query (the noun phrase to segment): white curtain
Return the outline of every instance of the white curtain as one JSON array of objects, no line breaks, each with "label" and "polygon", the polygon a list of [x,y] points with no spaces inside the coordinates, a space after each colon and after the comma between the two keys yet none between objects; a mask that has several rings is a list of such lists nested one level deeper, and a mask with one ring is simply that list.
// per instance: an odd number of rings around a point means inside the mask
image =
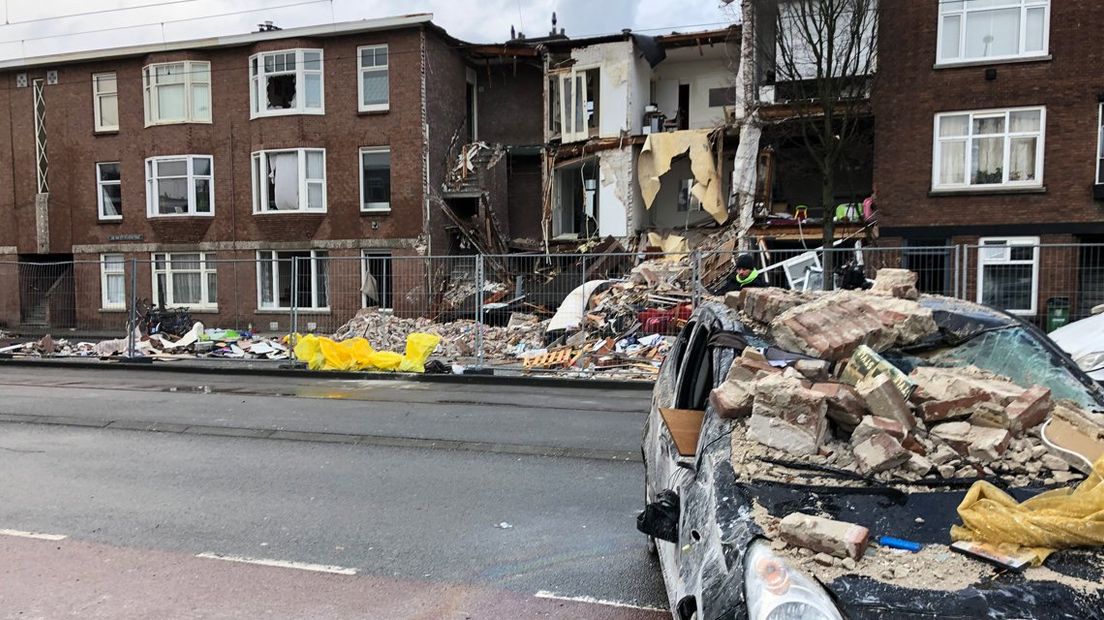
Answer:
[{"label": "white curtain", "polygon": [[973,139],[972,158],[972,183],[977,184],[997,184],[1003,181],[1002,176],[1004,137],[987,137]]},{"label": "white curtain", "polygon": [[268,155],[269,165],[269,177],[273,187],[275,207],[278,210],[298,210],[299,203],[298,153],[277,153]]},{"label": "white curtain", "polygon": [[965,160],[966,144],[965,140],[941,142],[940,169],[939,177],[941,184],[961,184],[965,182]]},{"label": "white curtain", "polygon": [[1010,8],[1009,9],[968,12],[966,30],[966,53],[968,58],[980,58],[1016,55],[1020,48],[1020,8]]},{"label": "white curtain", "polygon": [[1037,138],[1012,138],[1011,147],[1009,181],[1027,181],[1035,179],[1036,159],[1036,148]]}]

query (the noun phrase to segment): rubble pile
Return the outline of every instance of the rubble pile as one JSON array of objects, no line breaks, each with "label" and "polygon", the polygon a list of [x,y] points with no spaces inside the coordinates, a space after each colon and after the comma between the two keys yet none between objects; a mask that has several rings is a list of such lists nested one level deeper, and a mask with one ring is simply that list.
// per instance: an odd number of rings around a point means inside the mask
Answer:
[{"label": "rubble pile", "polygon": [[10,345],[0,348],[0,354],[8,354],[32,357],[54,357],[87,356],[94,355],[95,343],[87,342],[79,342],[73,343],[65,339],[54,340],[49,334],[39,340]]},{"label": "rubble pile", "polygon": [[[288,348],[285,343],[277,339],[261,338],[249,332],[221,329],[206,329],[201,322],[194,322],[190,331],[179,337],[165,333],[144,334],[136,330],[134,337],[134,351],[136,357],[150,357],[167,361],[193,358],[199,355],[207,357],[249,360],[283,360],[289,357]],[[2,348],[0,352],[29,357],[89,357],[106,358],[128,354],[131,340],[125,338],[92,342],[71,343],[63,339],[54,340],[49,334],[41,339]]]},{"label": "rubble pile", "polygon": [[[369,341],[372,346],[380,350],[403,350],[409,333],[426,333],[438,336],[442,339],[434,355],[456,361],[475,356],[478,336],[478,322],[468,320],[440,323],[424,318],[402,318],[370,307],[359,311],[353,318],[333,334],[333,340],[340,341],[361,337]],[[486,358],[508,358],[520,352],[541,348],[544,326],[533,316],[516,315],[507,327],[484,327],[483,344]]]}]

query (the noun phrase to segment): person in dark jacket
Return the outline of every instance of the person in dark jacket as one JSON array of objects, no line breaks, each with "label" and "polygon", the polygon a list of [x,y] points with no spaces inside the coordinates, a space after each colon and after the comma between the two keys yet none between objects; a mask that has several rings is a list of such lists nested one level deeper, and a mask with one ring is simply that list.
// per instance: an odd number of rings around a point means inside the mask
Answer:
[{"label": "person in dark jacket", "polygon": [[722,286],[718,293],[720,295],[730,292],[742,290],[743,288],[766,287],[769,285],[764,274],[760,273],[755,266],[755,261],[753,256],[747,253],[743,253],[736,257],[736,270],[732,277]]}]

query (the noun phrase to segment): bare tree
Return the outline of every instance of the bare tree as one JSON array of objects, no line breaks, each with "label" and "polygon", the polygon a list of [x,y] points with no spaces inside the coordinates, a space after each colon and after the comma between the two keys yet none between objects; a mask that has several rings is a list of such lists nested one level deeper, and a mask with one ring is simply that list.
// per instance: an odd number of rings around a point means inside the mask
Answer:
[{"label": "bare tree", "polygon": [[[821,178],[821,202],[824,212],[823,237],[825,249],[832,248],[835,236],[835,197],[839,171],[849,152],[860,150],[869,137],[871,113],[869,96],[875,71],[878,22],[877,0],[759,0],[757,22],[761,29],[770,31],[756,34],[763,80],[775,84],[775,101],[783,112],[779,125],[789,125],[800,138]],[[823,262],[826,286],[831,288],[833,267],[832,252],[824,252]]]}]

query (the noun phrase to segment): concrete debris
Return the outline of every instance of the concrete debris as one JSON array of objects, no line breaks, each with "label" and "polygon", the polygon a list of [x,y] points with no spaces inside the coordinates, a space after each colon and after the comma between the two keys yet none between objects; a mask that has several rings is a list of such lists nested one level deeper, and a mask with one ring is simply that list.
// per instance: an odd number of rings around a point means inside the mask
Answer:
[{"label": "concrete debris", "polygon": [[908,434],[908,429],[901,423],[890,419],[872,415],[868,415],[863,417],[861,422],[851,434],[851,442],[853,445],[863,442],[877,434],[884,433],[888,434],[898,441],[903,441]]},{"label": "concrete debris", "polygon": [[863,557],[869,543],[869,530],[859,525],[824,518],[802,513],[796,512],[785,516],[779,523],[779,533],[782,539],[790,545],[840,558],[849,558],[856,561]]},{"label": "concrete debris", "polygon": [[919,293],[917,288],[918,274],[909,270],[903,269],[882,268],[878,269],[871,292],[889,295],[896,298],[915,300],[919,299]]},{"label": "concrete debris", "polygon": [[1014,433],[1019,434],[1040,424],[1049,417],[1054,408],[1051,398],[1051,390],[1040,386],[1032,386],[1007,405],[1005,411],[1009,429]]},{"label": "concrete debris", "polygon": [[826,394],[828,407],[827,417],[847,432],[854,429],[862,420],[866,410],[865,402],[855,389],[848,385],[840,383],[814,383],[811,389]]},{"label": "concrete debris", "polygon": [[884,432],[877,432],[860,443],[854,444],[852,448],[859,470],[865,474],[872,474],[895,468],[909,461],[913,453],[905,449],[895,438]]},{"label": "concrete debris", "polygon": [[749,288],[726,294],[725,303],[731,308],[744,312],[747,316],[760,323],[768,324],[776,317],[792,309],[813,300],[813,296],[805,293],[779,288],[767,287],[765,288]]},{"label": "concrete debris", "polygon": [[[754,379],[750,380],[735,380],[730,379],[710,392],[710,403],[721,418],[736,418],[750,415],[752,411],[755,393]],[[733,365],[734,369],[750,372],[742,366]]]},{"label": "concrete debris", "polygon": [[1006,451],[1012,436],[1010,432],[1004,429],[972,426],[966,435],[966,447],[970,457],[986,463],[996,461]]},{"label": "concrete debris", "polygon": [[866,403],[870,412],[874,415],[896,421],[908,429],[916,426],[916,421],[908,404],[901,393],[894,385],[891,378],[887,375],[879,375],[862,380],[856,387],[856,390]]},{"label": "concrete debris", "polygon": [[752,413],[749,423],[750,435],[764,445],[795,454],[816,454],[824,440],[827,429],[827,402],[824,394],[804,387],[799,380],[779,375],[770,375],[756,381]]}]

